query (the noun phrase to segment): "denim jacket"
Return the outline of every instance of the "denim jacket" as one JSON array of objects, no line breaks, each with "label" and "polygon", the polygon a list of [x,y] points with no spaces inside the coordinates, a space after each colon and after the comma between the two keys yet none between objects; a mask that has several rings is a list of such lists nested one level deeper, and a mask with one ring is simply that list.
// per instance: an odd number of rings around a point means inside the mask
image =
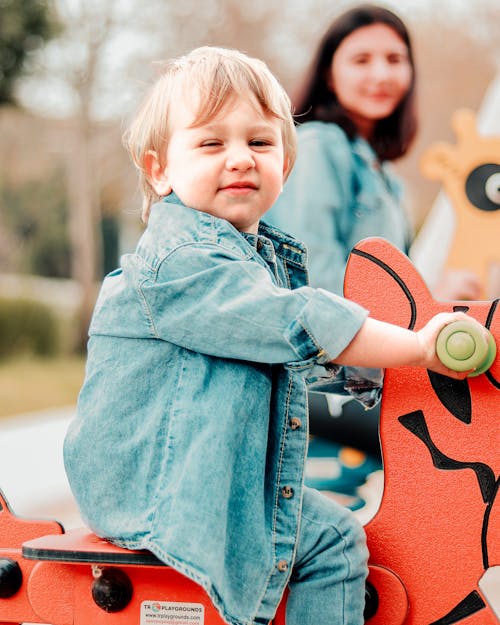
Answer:
[{"label": "denim jacket", "polygon": [[339,294],[343,293],[343,280],[345,267],[350,251],[360,240],[370,236],[381,236],[406,252],[411,238],[411,227],[402,203],[402,185],[387,163],[380,164],[371,146],[359,136],[351,141],[337,124],[312,121],[298,126],[298,153],[297,160],[284,187],[283,192],[266,216],[268,222],[301,239],[308,249],[310,282],[312,286],[324,288]]},{"label": "denim jacket", "polygon": [[258,235],[242,234],[226,221],[189,208],[172,195],[153,207],[148,225],[133,254],[123,255],[121,267],[105,278],[91,322],[86,377],[79,396],[77,415],[66,436],[64,450],[67,475],[84,519],[97,534],[130,549],[146,549],[204,587],[226,622],[236,625],[267,622],[273,617],[292,570],[300,515],[307,440],[307,407],[306,378],[341,352],[356,334],[368,313],[361,307],[320,289],[306,287],[305,248],[294,239],[262,224]]}]

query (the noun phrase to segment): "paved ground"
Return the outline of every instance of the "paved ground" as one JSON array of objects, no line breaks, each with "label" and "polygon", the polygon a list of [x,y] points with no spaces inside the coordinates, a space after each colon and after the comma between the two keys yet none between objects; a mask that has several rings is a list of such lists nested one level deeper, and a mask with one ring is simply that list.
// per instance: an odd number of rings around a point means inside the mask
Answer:
[{"label": "paved ground", "polygon": [[54,519],[62,523],[66,529],[83,525],[80,518],[65,475],[62,457],[62,445],[67,426],[74,413],[74,407],[67,407],[0,419],[0,487],[12,510],[18,516],[25,517]]}]

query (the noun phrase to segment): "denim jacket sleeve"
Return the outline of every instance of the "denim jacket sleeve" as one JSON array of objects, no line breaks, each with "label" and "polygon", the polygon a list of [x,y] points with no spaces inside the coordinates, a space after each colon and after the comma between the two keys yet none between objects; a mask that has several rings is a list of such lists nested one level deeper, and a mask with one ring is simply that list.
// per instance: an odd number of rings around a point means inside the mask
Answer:
[{"label": "denim jacket sleeve", "polygon": [[350,342],[362,325],[368,313],[358,305],[320,289],[305,286],[292,290],[277,286],[267,265],[256,257],[247,257],[216,243],[206,242],[193,242],[175,247],[139,286],[153,336],[204,354],[264,363],[297,363],[312,359],[321,364],[334,359]]}]

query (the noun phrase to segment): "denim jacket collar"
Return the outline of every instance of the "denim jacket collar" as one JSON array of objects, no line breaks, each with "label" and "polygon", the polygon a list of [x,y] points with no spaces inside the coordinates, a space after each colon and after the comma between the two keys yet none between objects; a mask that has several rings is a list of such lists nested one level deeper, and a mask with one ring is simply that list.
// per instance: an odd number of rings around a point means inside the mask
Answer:
[{"label": "denim jacket collar", "polygon": [[[283,232],[282,230],[263,221],[260,222],[257,235],[250,233],[240,232],[227,221],[217,217],[210,216],[219,226],[229,231],[233,230],[238,239],[240,235],[254,248],[262,255],[262,251],[267,245],[267,241],[270,241],[274,249],[274,253],[283,260],[294,265],[300,269],[305,270],[307,265],[307,252],[303,243],[294,237]],[[161,199],[163,203],[185,206],[178,196],[173,192]]]}]

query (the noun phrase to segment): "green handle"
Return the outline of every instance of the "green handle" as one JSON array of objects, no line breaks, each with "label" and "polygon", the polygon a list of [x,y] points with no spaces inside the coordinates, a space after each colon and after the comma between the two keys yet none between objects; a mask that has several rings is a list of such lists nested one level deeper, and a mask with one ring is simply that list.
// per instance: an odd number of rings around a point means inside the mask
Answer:
[{"label": "green handle", "polygon": [[492,364],[496,356],[496,345],[492,334],[488,331],[488,341],[485,340],[482,331],[473,323],[466,321],[456,321],[444,327],[439,334],[436,345],[436,351],[439,358],[444,365],[455,371],[465,371],[475,369],[467,377],[473,377],[485,372]]}]

